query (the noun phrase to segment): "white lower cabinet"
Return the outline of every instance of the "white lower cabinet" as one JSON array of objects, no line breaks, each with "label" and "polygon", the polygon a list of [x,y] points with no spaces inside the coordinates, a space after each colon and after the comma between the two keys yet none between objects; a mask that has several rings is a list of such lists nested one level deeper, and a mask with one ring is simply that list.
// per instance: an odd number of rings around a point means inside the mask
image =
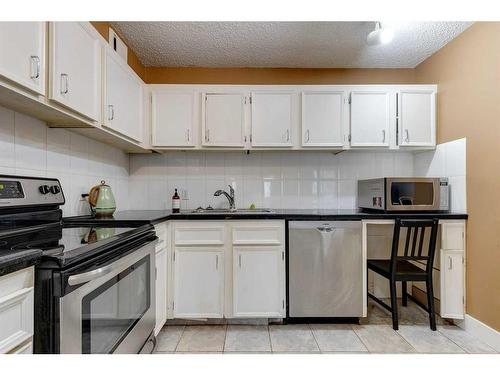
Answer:
[{"label": "white lower cabinet", "polygon": [[174,307],[173,309],[175,318],[223,318],[224,276],[224,253],[219,249],[213,248],[187,247],[185,248],[176,248],[174,256]]},{"label": "white lower cabinet", "polygon": [[34,267],[26,268],[0,277],[0,353],[18,352],[14,349],[22,344],[31,340],[33,335],[34,317],[34,292],[33,288],[34,284]]},{"label": "white lower cabinet", "polygon": [[155,334],[156,336],[166,322],[167,318],[167,271],[167,250],[168,249],[164,248],[156,252],[155,262],[156,266],[156,279],[155,283],[156,297],[156,315]]},{"label": "white lower cabinet", "polygon": [[285,316],[285,286],[284,221],[271,220],[263,221],[240,221],[217,221],[183,221],[173,223],[172,228],[174,249],[173,260],[173,297],[170,297],[173,308],[172,318],[194,319],[211,318],[235,318],[239,317],[252,318],[279,318]]},{"label": "white lower cabinet", "polygon": [[440,274],[441,278],[440,303],[440,314],[442,318],[464,319],[464,307],[465,297],[464,293],[465,287],[464,278],[465,274],[464,263],[464,252],[461,250],[446,250],[442,249],[440,263],[441,267]]},{"label": "white lower cabinet", "polygon": [[465,251],[466,247],[465,232],[465,221],[455,221],[441,221],[441,239],[440,262],[440,314],[442,318],[460,319],[464,319],[465,315]]},{"label": "white lower cabinet", "polygon": [[273,247],[244,247],[233,249],[233,317],[283,317],[285,304],[284,295],[284,249]]}]

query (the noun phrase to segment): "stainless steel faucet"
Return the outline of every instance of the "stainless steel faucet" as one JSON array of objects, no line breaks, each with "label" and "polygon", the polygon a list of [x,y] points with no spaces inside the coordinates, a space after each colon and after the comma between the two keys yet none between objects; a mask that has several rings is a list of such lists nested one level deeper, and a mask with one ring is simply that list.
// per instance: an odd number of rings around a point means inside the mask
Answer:
[{"label": "stainless steel faucet", "polygon": [[214,197],[215,196],[225,195],[229,202],[230,208],[230,210],[234,211],[236,210],[235,203],[235,192],[232,186],[230,185],[228,185],[229,189],[229,195],[226,191],[222,190],[218,190],[214,193]]}]

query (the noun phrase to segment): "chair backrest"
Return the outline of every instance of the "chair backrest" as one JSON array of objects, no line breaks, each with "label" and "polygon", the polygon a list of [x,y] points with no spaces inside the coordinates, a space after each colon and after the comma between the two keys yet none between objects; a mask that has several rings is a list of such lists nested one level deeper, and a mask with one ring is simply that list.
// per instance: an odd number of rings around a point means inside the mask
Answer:
[{"label": "chair backrest", "polygon": [[[438,219],[422,220],[416,220],[396,219],[395,221],[391,257],[391,270],[395,272],[397,262],[402,260],[422,262],[426,263],[426,272],[431,272],[434,260],[438,227]],[[400,240],[401,228],[406,228],[406,237],[404,241],[404,248],[400,250]],[[429,230],[427,244],[423,244],[426,237],[426,231]]]}]

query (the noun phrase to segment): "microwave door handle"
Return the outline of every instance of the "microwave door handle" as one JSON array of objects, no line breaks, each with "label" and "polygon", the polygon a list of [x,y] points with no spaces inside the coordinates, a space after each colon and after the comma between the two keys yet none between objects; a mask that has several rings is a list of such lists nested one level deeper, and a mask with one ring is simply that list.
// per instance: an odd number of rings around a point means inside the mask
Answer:
[{"label": "microwave door handle", "polygon": [[114,268],[113,264],[111,264],[88,272],[70,276],[68,279],[68,285],[73,286],[88,282],[103,276],[112,272]]}]

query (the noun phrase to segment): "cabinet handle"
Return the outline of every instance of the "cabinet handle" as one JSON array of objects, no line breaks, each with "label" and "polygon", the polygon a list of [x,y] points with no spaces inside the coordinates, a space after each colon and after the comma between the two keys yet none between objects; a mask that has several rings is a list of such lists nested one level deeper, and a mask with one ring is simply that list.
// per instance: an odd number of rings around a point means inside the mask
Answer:
[{"label": "cabinet handle", "polygon": [[307,129],[306,134],[306,142],[307,144],[310,140],[310,131],[311,130]]},{"label": "cabinet handle", "polygon": [[218,269],[218,255],[216,255],[216,260],[215,265],[217,271]]},{"label": "cabinet handle", "polygon": [[452,257],[449,256],[448,258],[449,260],[448,268],[450,271],[453,267],[453,264]]},{"label": "cabinet handle", "polygon": [[114,105],[108,105],[108,120],[110,121],[114,120]]},{"label": "cabinet handle", "polygon": [[245,134],[244,139],[244,143],[248,142],[247,141],[247,137]]},{"label": "cabinet handle", "polygon": [[[32,62],[31,67],[32,72],[30,76],[31,79],[38,79],[40,75],[40,59],[38,56],[34,55],[30,57]],[[35,65],[34,74],[33,72],[33,63],[35,63]]]},{"label": "cabinet handle", "polygon": [[187,141],[190,142],[190,131],[188,128],[186,132],[187,134]]},{"label": "cabinet handle", "polygon": [[386,132],[387,131],[383,130],[382,131],[383,136],[382,143],[385,143],[386,139]]},{"label": "cabinet handle", "polygon": [[409,135],[409,130],[407,129],[405,129],[405,142],[408,143],[409,143],[409,138],[410,140]]},{"label": "cabinet handle", "polygon": [[241,268],[241,255],[240,253],[238,257],[239,261],[238,259],[239,264],[239,268]]},{"label": "cabinet handle", "polygon": [[287,142],[290,141],[290,133],[289,129],[287,129],[286,134],[286,140]]},{"label": "cabinet handle", "polygon": [[209,142],[210,140],[210,136],[209,129],[206,129],[206,141]]},{"label": "cabinet handle", "polygon": [[[67,74],[63,73],[60,75],[61,79],[61,84],[60,93],[63,94],[67,94],[69,91],[69,78]],[[64,82],[64,86],[63,84]]]}]

